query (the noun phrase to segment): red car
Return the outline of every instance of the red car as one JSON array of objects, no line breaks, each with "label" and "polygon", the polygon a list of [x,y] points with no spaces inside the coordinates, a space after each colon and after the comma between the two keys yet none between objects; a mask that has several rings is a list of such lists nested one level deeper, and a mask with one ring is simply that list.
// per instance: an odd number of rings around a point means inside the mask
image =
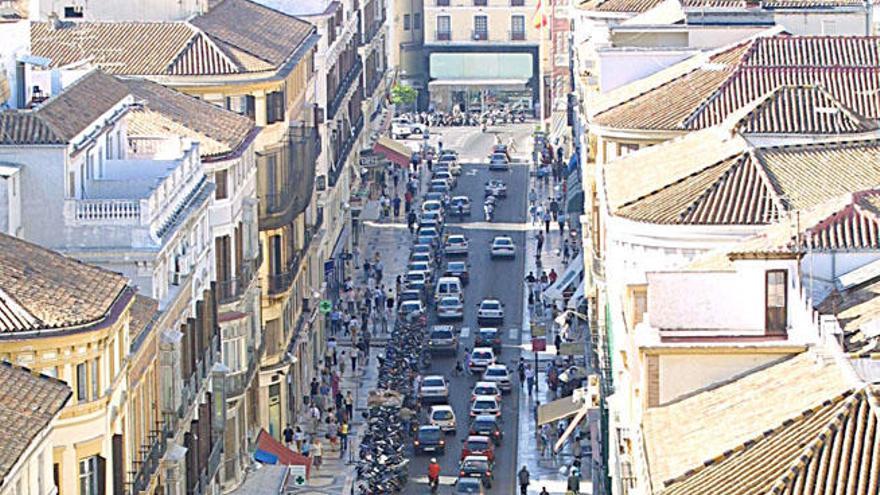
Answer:
[{"label": "red car", "polygon": [[486,456],[490,462],[494,462],[494,445],[488,436],[471,435],[463,442],[460,460],[463,460],[467,457],[473,455],[479,455]]}]

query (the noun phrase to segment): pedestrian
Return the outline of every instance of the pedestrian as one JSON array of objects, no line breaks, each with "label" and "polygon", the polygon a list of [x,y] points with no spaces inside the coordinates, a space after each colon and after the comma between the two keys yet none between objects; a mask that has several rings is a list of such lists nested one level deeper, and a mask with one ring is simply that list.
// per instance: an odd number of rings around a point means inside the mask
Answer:
[{"label": "pedestrian", "polygon": [[521,387],[525,386],[526,382],[525,373],[525,365],[524,360],[521,356],[517,368],[518,376]]},{"label": "pedestrian", "polygon": [[370,273],[371,265],[368,259],[365,259],[363,265],[364,280],[366,281],[369,279]]},{"label": "pedestrian", "polygon": [[354,399],[353,398],[350,389],[346,394],[344,401],[346,412],[348,418],[352,418],[353,416]]},{"label": "pedestrian", "polygon": [[352,373],[355,374],[357,373],[357,353],[355,353],[353,349],[350,358]]},{"label": "pedestrian", "polygon": [[582,456],[582,436],[578,435],[572,445],[572,454],[574,458],[578,461],[580,461]]},{"label": "pedestrian", "polygon": [[557,220],[561,238],[564,234],[565,223],[567,218],[565,213],[561,211],[560,211],[557,216]]},{"label": "pedestrian", "polygon": [[300,426],[297,426],[294,432],[294,437],[293,435],[294,442],[296,446],[296,451],[299,452],[301,451],[303,442],[305,438],[305,435]]},{"label": "pedestrian", "polygon": [[541,495],[550,495],[546,488],[547,487],[542,487],[542,491],[538,494]]},{"label": "pedestrian", "polygon": [[313,377],[310,383],[310,397],[313,401],[320,391],[319,390],[320,385],[316,377]]},{"label": "pedestrian", "polygon": [[542,250],[544,243],[545,240],[544,233],[540,231],[538,231],[537,236],[537,251],[539,254]]},{"label": "pedestrian", "polygon": [[320,469],[322,462],[322,444],[320,438],[317,436],[313,438],[312,443],[310,450],[311,456],[313,460],[313,464],[316,470]]},{"label": "pedestrian", "polygon": [[580,490],[580,473],[578,469],[572,469],[570,475],[567,480],[567,490],[571,491],[577,494]]},{"label": "pedestrian", "polygon": [[308,458],[310,456],[311,442],[312,441],[303,441],[301,445],[301,448],[300,453],[304,456]]},{"label": "pedestrian", "polygon": [[559,205],[555,198],[550,198],[549,209],[553,219],[556,220],[559,212]]},{"label": "pedestrian", "polygon": [[340,452],[345,452],[348,448],[348,441],[349,429],[348,418],[344,418],[339,427],[339,436],[341,444]]},{"label": "pedestrian", "polygon": [[551,270],[548,275],[548,280],[551,285],[557,281],[558,275],[554,268],[551,268]]},{"label": "pedestrian", "polygon": [[535,205],[535,204],[537,200],[537,194],[534,188],[532,188],[529,193],[528,198],[530,205]]},{"label": "pedestrian", "polygon": [[545,229],[545,234],[549,234],[550,227],[550,223],[552,219],[551,214],[549,211],[544,211],[543,218]]},{"label": "pedestrian", "polygon": [[294,441],[294,431],[289,423],[288,423],[286,427],[283,432],[283,436],[287,447],[290,448]]},{"label": "pedestrian", "polygon": [[535,384],[535,380],[534,371],[531,366],[527,364],[525,370],[525,376],[527,383],[528,394],[532,396],[532,391]]},{"label": "pedestrian", "polygon": [[527,495],[528,487],[530,484],[530,473],[525,465],[521,469],[518,474],[518,480],[520,487],[520,491],[521,495]]},{"label": "pedestrian", "polygon": [[380,259],[375,265],[374,269],[376,276],[376,281],[378,285],[382,279],[383,271],[383,265]]},{"label": "pedestrian", "polygon": [[400,213],[401,200],[399,196],[395,196],[393,200],[392,199],[393,213],[395,218],[398,218]]},{"label": "pedestrian", "polygon": [[550,447],[551,455],[552,456],[551,438],[552,430],[549,423],[545,423],[541,428],[540,432],[541,446],[541,456],[542,458],[547,456],[548,447]]},{"label": "pedestrian", "polygon": [[338,363],[339,372],[340,376],[344,376],[346,368],[346,351],[342,351],[340,355],[340,359]]},{"label": "pedestrian", "polygon": [[567,238],[564,238],[562,251],[563,255],[563,263],[566,264],[569,262],[570,256],[570,250],[569,243]]}]

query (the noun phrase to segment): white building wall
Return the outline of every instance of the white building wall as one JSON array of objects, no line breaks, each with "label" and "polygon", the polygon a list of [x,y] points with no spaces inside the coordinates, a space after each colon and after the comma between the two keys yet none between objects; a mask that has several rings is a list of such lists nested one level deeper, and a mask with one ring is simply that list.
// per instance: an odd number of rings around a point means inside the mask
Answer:
[{"label": "white building wall", "polygon": [[31,20],[46,21],[51,13],[55,13],[62,19],[68,19],[65,15],[65,7],[77,7],[81,9],[82,17],[72,19],[89,21],[110,20],[164,21],[184,20],[194,15],[207,11],[208,0],[35,0],[31,0],[30,13]]},{"label": "white building wall", "polygon": [[830,12],[775,12],[774,21],[785,28],[789,32],[794,35],[866,35],[871,33],[870,19],[867,12],[848,12],[844,11]]}]

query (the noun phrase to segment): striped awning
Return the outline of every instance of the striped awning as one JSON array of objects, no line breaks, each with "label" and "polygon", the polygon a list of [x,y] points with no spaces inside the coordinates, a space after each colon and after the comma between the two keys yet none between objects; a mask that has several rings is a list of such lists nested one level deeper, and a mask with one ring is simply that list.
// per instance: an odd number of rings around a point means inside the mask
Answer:
[{"label": "striped awning", "polygon": [[538,409],[538,426],[545,424],[550,423],[576,415],[583,409],[588,407],[586,403],[582,400],[575,400],[573,395],[564,398],[552,401],[546,404],[540,405]]},{"label": "striped awning", "polygon": [[380,136],[373,147],[373,151],[383,155],[390,161],[402,167],[408,167],[410,162],[413,151],[407,146],[399,142],[385,136]]}]

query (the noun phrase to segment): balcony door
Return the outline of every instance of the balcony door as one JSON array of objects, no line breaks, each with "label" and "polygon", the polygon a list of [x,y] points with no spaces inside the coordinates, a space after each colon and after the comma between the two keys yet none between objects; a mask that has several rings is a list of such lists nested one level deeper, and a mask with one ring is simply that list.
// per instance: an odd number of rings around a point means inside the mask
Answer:
[{"label": "balcony door", "polygon": [[765,275],[765,330],[768,335],[785,335],[787,330],[787,270],[768,270]]},{"label": "balcony door", "polygon": [[484,40],[488,39],[488,20],[487,16],[483,15],[478,15],[474,17],[474,40]]}]

